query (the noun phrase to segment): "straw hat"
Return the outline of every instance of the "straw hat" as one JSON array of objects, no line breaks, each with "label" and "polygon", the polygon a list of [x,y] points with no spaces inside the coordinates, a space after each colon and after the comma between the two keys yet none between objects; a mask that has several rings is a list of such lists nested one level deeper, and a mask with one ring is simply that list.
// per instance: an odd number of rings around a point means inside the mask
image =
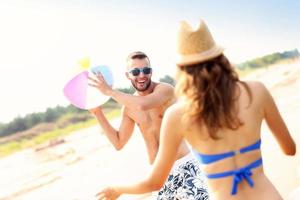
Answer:
[{"label": "straw hat", "polygon": [[214,58],[222,54],[224,48],[216,44],[207,26],[203,20],[201,20],[197,30],[192,30],[191,26],[185,21],[181,23],[180,29],[178,34],[178,38],[177,45],[179,57],[176,63],[179,66],[183,66],[190,65],[203,62],[210,59]]}]

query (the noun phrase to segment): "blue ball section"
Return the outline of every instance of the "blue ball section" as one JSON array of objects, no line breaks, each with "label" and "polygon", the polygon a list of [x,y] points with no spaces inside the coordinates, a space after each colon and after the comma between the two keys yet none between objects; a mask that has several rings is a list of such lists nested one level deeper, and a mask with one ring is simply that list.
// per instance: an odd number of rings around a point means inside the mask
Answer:
[{"label": "blue ball section", "polygon": [[100,65],[92,67],[91,66],[90,71],[93,73],[101,73],[108,85],[112,86],[114,81],[113,78],[112,72],[108,66],[104,65]]}]

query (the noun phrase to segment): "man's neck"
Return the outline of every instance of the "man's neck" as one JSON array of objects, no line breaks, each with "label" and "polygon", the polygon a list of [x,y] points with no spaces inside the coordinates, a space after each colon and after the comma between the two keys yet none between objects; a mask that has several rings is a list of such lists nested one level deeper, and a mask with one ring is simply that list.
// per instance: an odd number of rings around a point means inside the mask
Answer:
[{"label": "man's neck", "polygon": [[148,89],[144,91],[137,91],[138,95],[141,96],[145,96],[153,92],[154,89],[157,84],[158,83],[156,83],[152,81]]}]

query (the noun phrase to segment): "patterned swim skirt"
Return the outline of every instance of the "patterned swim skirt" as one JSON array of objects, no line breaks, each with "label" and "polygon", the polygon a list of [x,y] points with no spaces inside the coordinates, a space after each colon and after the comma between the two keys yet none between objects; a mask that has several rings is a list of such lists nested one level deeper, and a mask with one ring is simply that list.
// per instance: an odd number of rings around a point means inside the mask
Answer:
[{"label": "patterned swim skirt", "polygon": [[175,162],[173,167],[164,185],[158,193],[157,198],[159,200],[209,200],[209,197],[205,181],[205,176],[201,171],[199,166],[199,162],[194,158],[192,154],[188,154]]}]

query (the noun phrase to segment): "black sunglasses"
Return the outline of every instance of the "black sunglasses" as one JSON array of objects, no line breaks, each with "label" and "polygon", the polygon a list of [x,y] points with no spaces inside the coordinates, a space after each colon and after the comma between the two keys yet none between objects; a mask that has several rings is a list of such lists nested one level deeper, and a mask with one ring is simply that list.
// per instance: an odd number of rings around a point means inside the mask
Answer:
[{"label": "black sunglasses", "polygon": [[134,76],[138,76],[141,72],[146,75],[150,74],[152,72],[152,68],[148,67],[143,67],[145,68],[135,68],[129,71],[129,73],[130,73]]}]

